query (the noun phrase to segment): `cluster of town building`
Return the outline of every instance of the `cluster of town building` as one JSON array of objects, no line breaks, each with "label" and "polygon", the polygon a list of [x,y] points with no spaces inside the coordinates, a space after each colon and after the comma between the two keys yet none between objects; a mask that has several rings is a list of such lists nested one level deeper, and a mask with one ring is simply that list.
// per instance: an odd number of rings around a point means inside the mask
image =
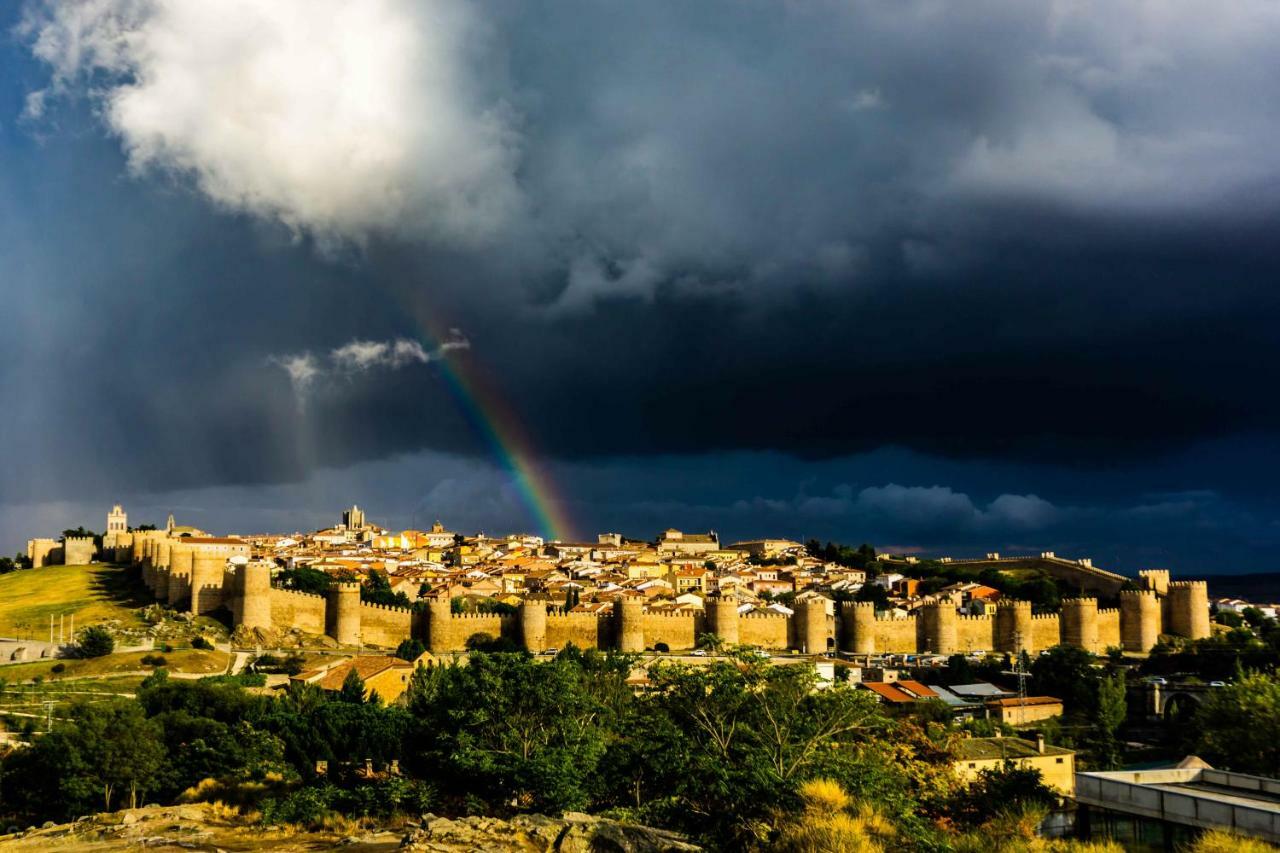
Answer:
[{"label": "cluster of town building", "polygon": [[[341,644],[393,647],[407,637],[421,637],[435,654],[464,650],[476,636],[507,637],[534,652],[570,644],[631,650],[693,650],[703,634],[715,634],[726,643],[815,654],[837,649],[858,654],[1035,651],[1068,642],[1098,653],[1112,646],[1147,652],[1163,632],[1197,639],[1209,635],[1209,600],[1204,581],[1171,582],[1167,570],[1141,571],[1136,587],[1125,577],[1046,552],[1030,559],[987,555],[974,563],[1033,563],[1081,591],[1081,597],[1064,600],[1060,613],[1034,614],[1029,602],[1003,599],[996,590],[976,583],[958,583],[922,596],[909,559],[882,561],[876,575],[813,557],[798,541],[765,539],[722,544],[715,532],[692,534],[672,529],[647,542],[607,532],[592,542],[545,541],[535,535],[463,536],[436,524],[429,530],[389,531],[369,522],[357,506],[343,513],[338,525],[306,534],[217,537],[170,520],[164,529],[131,530],[121,506],[111,511],[99,556],[94,539],[32,540],[28,550],[35,566],[58,555],[69,563],[98,557],[141,565],[144,579],[158,600],[200,614],[226,608],[237,625],[260,632],[283,629],[328,635]],[[326,574],[334,581],[325,595],[307,594],[279,582],[280,573],[305,567]],[[360,585],[376,572],[412,605],[406,607],[362,602]],[[885,587],[879,603],[853,600],[868,582]],[[1118,606],[1099,607],[1099,597]]]}]

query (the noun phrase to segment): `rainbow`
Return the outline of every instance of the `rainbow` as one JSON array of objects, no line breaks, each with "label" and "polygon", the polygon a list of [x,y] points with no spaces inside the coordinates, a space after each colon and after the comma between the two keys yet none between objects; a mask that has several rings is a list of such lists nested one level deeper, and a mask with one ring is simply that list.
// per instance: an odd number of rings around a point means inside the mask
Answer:
[{"label": "rainbow", "polygon": [[[436,361],[448,390],[469,423],[488,445],[496,460],[511,476],[517,491],[539,528],[539,533],[548,540],[570,541],[575,530],[566,509],[566,502],[562,496],[516,411],[507,401],[498,386],[473,358],[450,355]],[[442,328],[438,315],[413,306],[410,311],[426,341],[428,351],[433,351],[449,338],[450,333]]]}]

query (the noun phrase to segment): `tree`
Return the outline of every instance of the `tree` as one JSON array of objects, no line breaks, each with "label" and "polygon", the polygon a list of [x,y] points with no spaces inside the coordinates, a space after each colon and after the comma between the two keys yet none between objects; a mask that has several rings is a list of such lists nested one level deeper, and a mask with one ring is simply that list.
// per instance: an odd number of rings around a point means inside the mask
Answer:
[{"label": "tree", "polygon": [[587,807],[605,750],[612,711],[604,695],[628,696],[622,668],[598,667],[591,656],[563,654],[543,664],[526,655],[473,653],[467,666],[420,670],[411,683],[409,706],[415,725],[408,742],[412,764],[446,789],[496,803],[553,812]]},{"label": "tree", "polygon": [[1097,749],[1099,763],[1103,769],[1113,769],[1120,765],[1120,749],[1118,733],[1127,715],[1126,690],[1125,676],[1122,672],[1098,680],[1095,717]]},{"label": "tree", "polygon": [[77,655],[83,658],[93,658],[107,655],[113,653],[115,643],[114,639],[107,629],[101,626],[92,626],[81,631],[77,648]]},{"label": "tree", "polygon": [[101,703],[74,705],[67,721],[57,723],[49,733],[34,741],[30,749],[24,751],[18,768],[9,768],[9,773],[20,772],[24,782],[22,794],[29,808],[64,817],[98,809],[111,810],[119,795],[124,794],[130,806],[135,806],[161,766],[164,758],[158,727],[146,717],[141,706],[133,700],[113,699]]},{"label": "tree", "polygon": [[398,645],[395,654],[396,657],[411,662],[416,660],[426,651],[426,647],[420,639],[414,638],[407,638]]},{"label": "tree", "polygon": [[1096,659],[1093,654],[1077,646],[1061,645],[1049,649],[1047,653],[1037,656],[1030,666],[1034,689],[1037,694],[1062,698],[1067,715],[1086,715],[1092,710],[1096,693],[1096,685],[1099,675],[1095,665]]},{"label": "tree", "polygon": [[1218,623],[1233,628],[1241,627],[1244,623],[1244,619],[1240,614],[1230,610],[1218,610],[1214,616],[1214,620]]},{"label": "tree", "polygon": [[1280,769],[1280,677],[1257,672],[1241,675],[1229,686],[1211,691],[1195,716],[1196,752],[1216,766],[1248,774],[1275,776]]},{"label": "tree", "polygon": [[1241,613],[1244,620],[1252,627],[1256,628],[1262,626],[1266,621],[1268,617],[1258,608],[1253,606],[1248,606],[1243,609]]},{"label": "tree", "polygon": [[714,654],[718,654],[724,649],[726,644],[724,638],[718,634],[711,632],[707,632],[698,635],[696,643],[697,647],[708,651]]},{"label": "tree", "polygon": [[361,601],[388,606],[402,607],[407,609],[411,607],[411,603],[404,592],[393,592],[387,575],[379,571],[371,571],[360,589]]},{"label": "tree", "polygon": [[344,702],[359,704],[364,703],[366,698],[366,690],[364,682],[353,664],[343,681],[339,693],[339,699]]}]

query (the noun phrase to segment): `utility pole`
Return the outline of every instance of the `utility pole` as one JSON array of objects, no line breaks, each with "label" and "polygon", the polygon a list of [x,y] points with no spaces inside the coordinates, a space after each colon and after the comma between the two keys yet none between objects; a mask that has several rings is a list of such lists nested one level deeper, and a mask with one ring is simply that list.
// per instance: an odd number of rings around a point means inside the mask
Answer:
[{"label": "utility pole", "polygon": [[1020,709],[1025,706],[1026,694],[1025,680],[1027,675],[1023,666],[1023,657],[1022,636],[1021,632],[1015,632],[1014,637],[1015,652],[1016,656],[1015,667],[1015,672],[1018,683],[1019,705]]}]

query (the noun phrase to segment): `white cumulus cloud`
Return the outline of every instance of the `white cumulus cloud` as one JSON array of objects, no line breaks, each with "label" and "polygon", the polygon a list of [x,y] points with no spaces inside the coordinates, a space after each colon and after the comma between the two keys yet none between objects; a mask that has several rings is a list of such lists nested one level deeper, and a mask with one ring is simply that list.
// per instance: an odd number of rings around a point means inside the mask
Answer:
[{"label": "white cumulus cloud", "polygon": [[475,244],[499,230],[521,202],[513,175],[515,151],[504,104],[477,90],[469,67],[485,33],[468,4],[457,0],[270,0],[46,0],[22,26],[36,55],[53,69],[50,86],[29,96],[28,114],[43,114],[50,95],[84,85],[98,101],[104,122],[121,141],[134,171],[171,173],[190,180],[217,205],[279,222],[324,244],[358,242],[377,234]]},{"label": "white cumulus cloud", "polygon": [[470,349],[470,341],[457,329],[451,329],[449,338],[432,350],[427,351],[419,341],[404,338],[382,341],[354,339],[321,355],[308,351],[299,353],[272,356],[268,361],[286,372],[300,405],[304,405],[308,395],[318,384],[334,378],[349,378],[375,370],[395,370],[418,364],[425,364],[442,359],[448,352]]}]

